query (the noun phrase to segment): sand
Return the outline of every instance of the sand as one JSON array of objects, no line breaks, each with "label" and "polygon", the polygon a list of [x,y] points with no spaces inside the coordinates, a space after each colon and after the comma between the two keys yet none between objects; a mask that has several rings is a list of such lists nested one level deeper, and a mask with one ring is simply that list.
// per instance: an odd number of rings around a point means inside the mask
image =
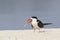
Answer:
[{"label": "sand", "polygon": [[34,30],[0,30],[0,40],[60,40],[60,28],[46,28],[48,29],[43,28],[43,30],[42,28],[40,32],[36,30],[34,33]]}]

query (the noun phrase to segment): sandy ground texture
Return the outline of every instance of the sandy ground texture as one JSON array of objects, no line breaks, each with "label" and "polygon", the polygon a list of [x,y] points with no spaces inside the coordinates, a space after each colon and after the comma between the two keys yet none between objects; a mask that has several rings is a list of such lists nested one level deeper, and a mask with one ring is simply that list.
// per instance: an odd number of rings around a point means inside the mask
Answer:
[{"label": "sandy ground texture", "polygon": [[45,29],[43,29],[45,28],[41,29],[40,33],[37,29],[34,33],[34,30],[0,30],[0,40],[60,40],[60,28],[51,28],[47,29],[49,28]]}]

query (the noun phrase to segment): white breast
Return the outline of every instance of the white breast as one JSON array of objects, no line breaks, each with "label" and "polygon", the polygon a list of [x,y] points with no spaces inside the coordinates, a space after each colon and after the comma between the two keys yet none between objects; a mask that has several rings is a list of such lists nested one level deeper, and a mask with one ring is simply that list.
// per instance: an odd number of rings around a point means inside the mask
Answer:
[{"label": "white breast", "polygon": [[39,28],[38,25],[37,19],[32,19],[32,24],[34,28]]}]

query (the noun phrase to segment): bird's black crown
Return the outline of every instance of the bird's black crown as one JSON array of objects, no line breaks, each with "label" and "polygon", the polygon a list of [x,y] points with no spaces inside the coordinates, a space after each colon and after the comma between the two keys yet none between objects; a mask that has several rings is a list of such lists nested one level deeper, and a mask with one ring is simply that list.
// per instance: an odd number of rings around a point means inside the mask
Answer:
[{"label": "bird's black crown", "polygon": [[35,16],[32,16],[32,18],[39,19]]}]

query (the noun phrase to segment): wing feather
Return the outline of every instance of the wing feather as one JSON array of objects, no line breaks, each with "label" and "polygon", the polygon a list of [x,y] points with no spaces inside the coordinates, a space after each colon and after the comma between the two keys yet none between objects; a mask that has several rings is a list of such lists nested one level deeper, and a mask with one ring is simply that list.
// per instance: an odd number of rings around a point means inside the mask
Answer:
[{"label": "wing feather", "polygon": [[39,20],[37,20],[38,24],[39,27],[42,28],[44,27],[43,23]]}]

